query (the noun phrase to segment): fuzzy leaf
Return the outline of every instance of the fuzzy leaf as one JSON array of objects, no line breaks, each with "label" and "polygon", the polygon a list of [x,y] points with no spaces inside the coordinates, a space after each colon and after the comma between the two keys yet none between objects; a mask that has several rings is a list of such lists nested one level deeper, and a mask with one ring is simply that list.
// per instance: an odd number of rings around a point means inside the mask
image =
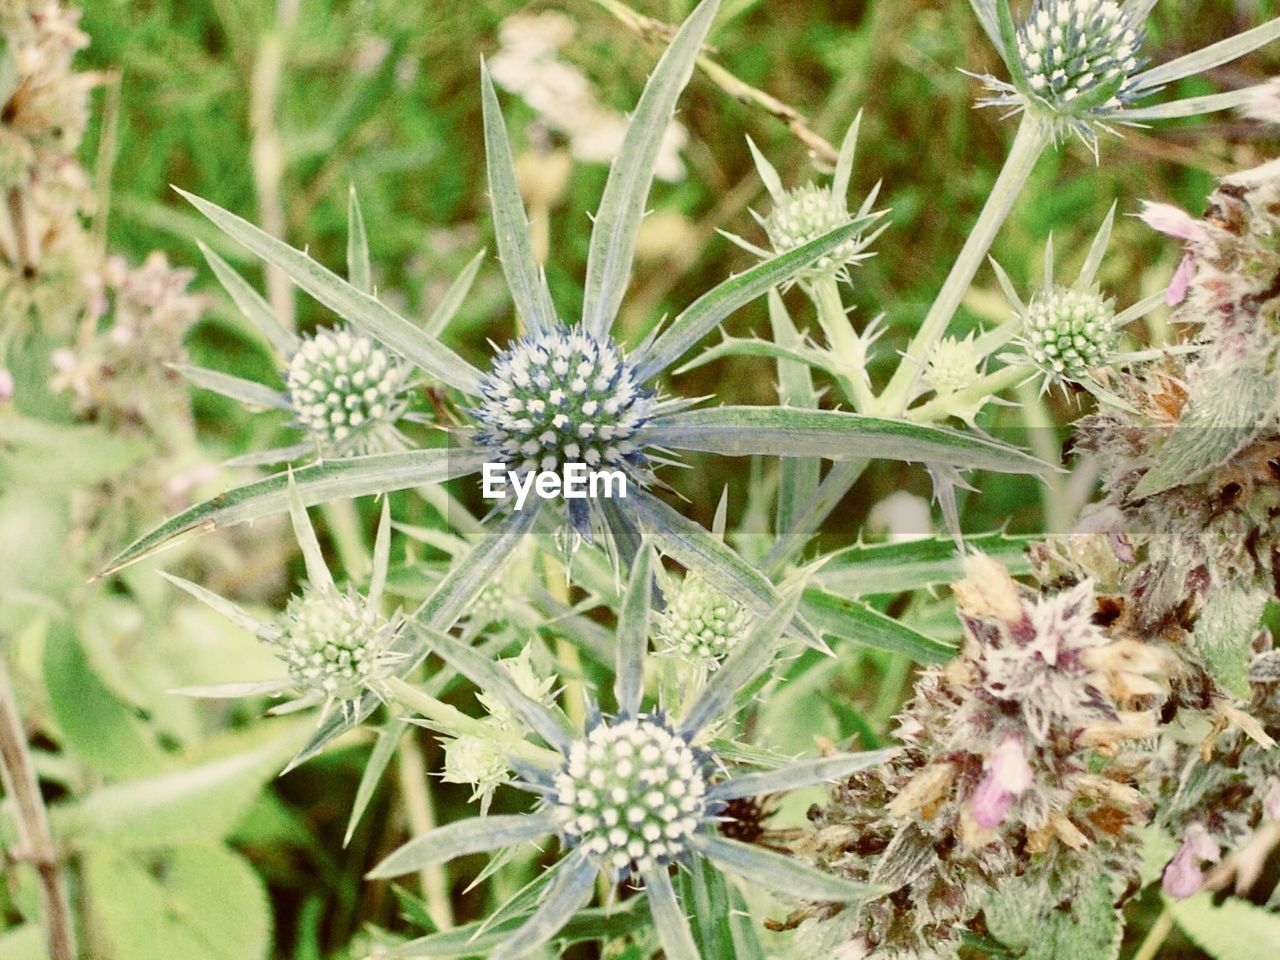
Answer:
[{"label": "fuzzy leaf", "polygon": [[1211,593],[1195,625],[1190,644],[1218,683],[1236,696],[1248,700],[1250,691],[1247,673],[1252,654],[1252,642],[1268,599],[1266,591],[1224,585]]},{"label": "fuzzy leaf", "polygon": [[1049,887],[1046,881],[1023,878],[1007,879],[989,896],[984,908],[988,928],[995,937],[1026,960],[1076,960],[1087,957],[1091,960],[1114,960],[1120,950],[1122,925],[1111,891],[1112,878],[1104,872],[1081,877],[1079,890],[1069,891]]},{"label": "fuzzy leaf", "polygon": [[1250,441],[1263,417],[1271,407],[1276,393],[1275,379],[1256,367],[1236,367],[1206,376],[1195,393],[1189,397],[1180,421],[1160,449],[1155,463],[1130,493],[1130,500],[1142,499],[1197,480],[1209,470],[1226,463]]}]

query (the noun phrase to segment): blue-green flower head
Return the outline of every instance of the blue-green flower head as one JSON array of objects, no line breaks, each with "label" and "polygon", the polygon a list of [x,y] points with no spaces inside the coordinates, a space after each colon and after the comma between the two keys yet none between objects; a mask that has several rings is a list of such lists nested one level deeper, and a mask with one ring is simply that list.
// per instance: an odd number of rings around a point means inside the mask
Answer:
[{"label": "blue-green flower head", "polygon": [[386,674],[390,663],[388,656],[397,627],[371,609],[364,598],[351,591],[308,589],[292,597],[278,622],[279,635],[272,638],[272,645],[299,689],[318,695],[324,700],[349,701]]},{"label": "blue-green flower head", "polygon": [[[785,192],[762,222],[773,250],[782,253],[798,248],[839,227],[852,223],[855,218],[847,211],[844,197],[836,199],[830,187],[810,183]],[[802,271],[799,278],[809,281],[828,274],[842,274],[845,268],[866,258],[865,250],[868,242],[859,235],[846,241]]]},{"label": "blue-green flower head", "polygon": [[1097,290],[1055,287],[1035,295],[1027,305],[1023,318],[1022,341],[1030,359],[1048,375],[1078,380],[1090,370],[1106,365],[1115,352],[1119,337],[1114,302],[1103,297]]},{"label": "blue-green flower head", "polygon": [[595,470],[642,462],[637,435],[657,407],[654,391],[643,388],[610,335],[596,336],[580,328],[559,327],[524,336],[499,354],[479,386],[480,403],[473,411],[479,425],[476,442],[488,449],[493,458],[519,470],[559,470],[567,463],[583,463]]},{"label": "blue-green flower head", "polygon": [[1026,20],[1019,25],[1016,36],[1017,51],[1030,90],[1054,111],[1073,112],[1077,107],[1114,109],[1135,98],[1133,73],[1144,63],[1137,55],[1146,34],[1134,12],[1113,0],[1036,0]]},{"label": "blue-green flower head", "polygon": [[308,432],[322,450],[366,448],[378,429],[392,427],[404,411],[403,393],[409,369],[371,338],[344,328],[319,331],[303,340],[290,358],[285,377],[290,405],[299,426]]},{"label": "blue-green flower head", "polygon": [[582,846],[591,861],[616,878],[636,871],[643,873],[677,859],[689,850],[692,837],[706,826],[714,807],[707,797],[710,760],[658,716],[644,715],[633,719],[602,720],[569,747],[566,762],[554,780],[553,811],[567,846]]}]

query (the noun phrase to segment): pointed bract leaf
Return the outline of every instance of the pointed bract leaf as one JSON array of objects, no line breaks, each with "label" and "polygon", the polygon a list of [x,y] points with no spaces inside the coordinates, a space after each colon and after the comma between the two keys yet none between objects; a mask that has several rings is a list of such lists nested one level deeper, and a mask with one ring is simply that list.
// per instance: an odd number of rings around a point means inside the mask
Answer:
[{"label": "pointed bract leaf", "polygon": [[288,358],[297,348],[301,340],[296,334],[284,327],[276,317],[267,301],[245,281],[241,275],[203,243],[198,242],[198,246],[219,282],[239,309],[258,329],[284,358]]},{"label": "pointed bract leaf", "polygon": [[332,591],[335,587],[333,579],[326,563],[313,526],[303,502],[292,472],[290,469],[287,473],[287,491],[289,512],[294,533],[303,555],[307,578],[312,587],[324,591]]},{"label": "pointed bract leaf", "polygon": [[443,298],[424,323],[424,331],[433,337],[439,337],[456,314],[469,292],[480,267],[486,257],[486,250],[481,250],[470,260],[446,292]]},{"label": "pointed bract leaf", "polygon": [[644,665],[648,648],[650,621],[650,604],[653,587],[651,551],[642,546],[635,559],[619,615],[616,645],[615,695],[620,712],[627,716],[636,716],[639,711],[644,685]]},{"label": "pointed bract leaf", "polygon": [[495,815],[468,818],[439,827],[409,841],[381,861],[365,876],[369,879],[387,879],[418,871],[426,867],[444,863],[465,855],[490,851],[531,842],[553,833],[556,829],[552,812],[548,810],[535,814]]},{"label": "pointed bract leaf", "polygon": [[865,899],[885,891],[872,886],[854,882],[761,847],[717,836],[699,836],[695,842],[699,850],[718,867],[770,892],[805,900],[843,902]]},{"label": "pointed bract leaf", "polygon": [[897,750],[876,750],[796,761],[778,769],[736,776],[712,786],[707,795],[714,800],[726,800],[755,797],[784,792],[818,784],[835,782],[846,778],[854,773],[880,764],[895,754]]},{"label": "pointed bract leaf", "polygon": [[701,960],[700,956],[686,917],[677,898],[665,865],[647,869],[643,875],[646,894],[658,939],[667,960]]},{"label": "pointed bract leaf", "polygon": [[1265,83],[1224,93],[1190,97],[1148,107],[1126,109],[1116,114],[1114,119],[1127,123],[1184,118],[1242,107],[1252,102],[1257,95],[1268,87]]},{"label": "pointed bract leaf", "polygon": [[577,911],[589,901],[598,869],[587,860],[585,849],[578,847],[554,869],[555,873],[539,906],[529,918],[496,949],[490,955],[490,960],[517,960],[528,955],[554,937]]},{"label": "pointed bract leaf", "polygon": [[431,337],[379,301],[359,290],[321,265],[306,254],[273,237],[247,221],[195,195],[179,190],[182,195],[222,230],[265,261],[278,267],[300,288],[364,333],[397,352],[435,378],[467,394],[475,395],[482,375],[474,367],[443,344]]},{"label": "pointed bract leaf", "polygon": [[906,655],[916,662],[929,665],[942,664],[954,658],[956,651],[954,647],[920,633],[896,619],[878,611],[863,602],[834,594],[817,587],[812,587],[806,591],[801,609],[806,619],[825,637]]},{"label": "pointed bract leaf", "polygon": [[348,281],[360,292],[371,295],[373,291],[372,270],[365,223],[354,186],[349,188],[347,264],[348,268]]},{"label": "pointed bract leaf", "polygon": [[258,638],[267,639],[279,636],[279,631],[276,627],[253,616],[231,601],[199,585],[163,571],[159,571],[160,576],[206,605],[225,618]]},{"label": "pointed bract leaf", "polygon": [[1203,73],[1243,56],[1280,37],[1280,16],[1263,24],[1141,73],[1136,79],[1135,90],[1145,90],[1164,85],[1186,77]]},{"label": "pointed bract leaf", "polygon": [[174,364],[170,367],[197,387],[215,392],[250,406],[259,408],[287,410],[292,409],[289,400],[285,395],[262,384],[217,371],[183,364]]}]

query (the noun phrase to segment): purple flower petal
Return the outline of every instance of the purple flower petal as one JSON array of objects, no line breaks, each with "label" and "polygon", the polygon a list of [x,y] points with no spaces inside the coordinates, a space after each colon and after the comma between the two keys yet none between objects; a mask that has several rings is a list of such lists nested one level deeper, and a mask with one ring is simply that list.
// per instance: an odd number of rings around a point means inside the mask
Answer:
[{"label": "purple flower petal", "polygon": [[1138,215],[1148,226],[1164,234],[1189,242],[1202,240],[1206,232],[1204,224],[1179,208],[1170,204],[1143,201],[1143,209]]},{"label": "purple flower petal", "polygon": [[1196,273],[1195,257],[1188,252],[1182,259],[1173,277],[1167,290],[1165,299],[1168,306],[1174,306],[1180,303],[1186,297],[1190,284]]},{"label": "purple flower petal", "polygon": [[1003,821],[1008,811],[1013,795],[997,783],[994,772],[989,771],[977,787],[972,797],[972,811],[975,823],[984,828],[994,828]]},{"label": "purple flower petal", "polygon": [[1204,882],[1204,876],[1196,862],[1195,854],[1189,845],[1184,843],[1177,854],[1165,869],[1162,879],[1162,889],[1167,896],[1176,899],[1185,899],[1200,891]]}]

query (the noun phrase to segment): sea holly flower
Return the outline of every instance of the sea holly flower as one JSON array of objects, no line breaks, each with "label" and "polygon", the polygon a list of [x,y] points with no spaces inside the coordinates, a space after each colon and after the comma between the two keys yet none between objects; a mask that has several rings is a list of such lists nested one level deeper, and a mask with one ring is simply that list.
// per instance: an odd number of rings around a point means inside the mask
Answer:
[{"label": "sea holly flower", "polygon": [[[234,458],[232,465],[273,464],[310,456],[324,458],[408,450],[410,443],[397,426],[400,421],[422,419],[410,410],[410,396],[420,379],[397,353],[348,323],[318,329],[308,335],[299,335],[281,325],[265,300],[217,254],[200,243],[202,253],[231,299],[271,345],[279,366],[282,390],[213,370],[183,365],[176,368],[197,386],[214,391],[258,409],[278,409],[291,413],[291,425],[305,434],[304,442]],[[367,294],[373,292],[364,222],[354,189],[349,194],[348,278],[352,284]],[[429,331],[443,329],[466,297],[484,253],[479,254],[464,268],[424,327]]]},{"label": "sea holly flower", "polygon": [[1172,83],[1228,63],[1280,37],[1280,19],[1275,19],[1245,32],[1159,66],[1144,69],[1149,60],[1140,52],[1145,38],[1145,22],[1156,0],[1034,0],[1024,19],[1015,24],[1008,0],[970,0],[988,35],[999,50],[1009,72],[1009,80],[981,76],[991,94],[979,104],[1003,108],[1010,114],[1025,113],[1043,120],[1057,139],[1070,132],[1096,152],[1098,131],[1115,132],[1116,126],[1137,126],[1147,121],[1191,116],[1247,105],[1257,96],[1255,87],[1215,95],[1191,97],[1153,106],[1137,104]]},{"label": "sea holly flower", "polygon": [[234,603],[190,582],[163,572],[162,576],[267,644],[288,669],[287,679],[186,688],[176,692],[202,697],[281,696],[292,690],[298,698],[271,709],[277,714],[321,705],[320,722],[337,706],[344,718],[349,718],[366,690],[384,696],[382,684],[405,657],[396,645],[404,625],[401,615],[384,616],[380,609],[389,566],[390,516],[386,500],[377,532],[370,585],[367,595],[361,595],[352,584],[339,589],[326,565],[316,535],[294,484],[288,488],[293,529],[305,561],[308,581],[273,622],[262,621]]},{"label": "sea holly flower", "polygon": [[[836,411],[762,407],[682,408],[696,401],[665,400],[654,381],[733,311],[789,279],[858,234],[870,220],[856,219],[731,278],[694,302],[663,330],[629,351],[613,339],[612,330],[626,289],[660,142],[717,8],[716,0],[704,0],[680,30],[646,85],[594,218],[584,284],[582,317],[572,325],[562,322],[535,259],[505,126],[491,81],[481,73],[489,188],[499,257],[524,333],[481,371],[440,341],[437,330],[423,330],[394,312],[359,284],[347,283],[305,255],[206,200],[187,198],[228,235],[283,272],[355,329],[468,399],[471,423],[452,432],[450,446],[325,461],[296,471],[298,487],[305,504],[421,486],[477,473],[489,463],[516,477],[536,467],[615,466],[629,479],[625,498],[566,499],[562,543],[569,550],[603,532],[619,568],[626,567],[644,528],[673,557],[761,617],[777,606],[778,596],[770,581],[687,517],[652,494],[652,467],[679,451],[833,459],[883,457],[1009,472],[1039,472],[1045,465],[1018,450],[984,437]],[[510,496],[487,525],[492,533],[418,611],[437,629],[448,629],[536,521],[544,502],[538,496],[518,509]],[[208,529],[277,512],[285,505],[285,477],[277,475],[237,489],[173,518],[117,557],[115,567],[132,562],[183,531]],[[817,645],[817,638],[800,623],[796,628]],[[351,275],[368,277],[367,262]]]},{"label": "sea holly flower", "polygon": [[992,261],[998,279],[1015,312],[1015,321],[1006,328],[1021,350],[1021,355],[1003,355],[1002,360],[1035,368],[1041,375],[1044,390],[1055,384],[1075,383],[1114,403],[1123,402],[1110,395],[1100,381],[1097,373],[1105,367],[1159,355],[1160,351],[1137,353],[1119,351],[1121,332],[1126,325],[1150,313],[1165,299],[1163,294],[1146,298],[1117,313],[1114,300],[1105,296],[1095,279],[1110,238],[1115,212],[1114,204],[1094,238],[1080,274],[1069,287],[1055,280],[1052,236],[1046,244],[1043,283],[1025,303],[998,262]]},{"label": "sea holly flower", "polygon": [[770,770],[740,774],[704,740],[707,730],[736,713],[739,694],[770,665],[800,596],[797,591],[756,626],[679,716],[643,708],[643,667],[650,629],[653,561],[647,545],[638,553],[622,602],[617,633],[614,694],[617,710],[608,715],[593,707],[583,729],[569,730],[562,716],[520,690],[510,674],[448,635],[430,631],[431,649],[493,699],[501,699],[524,725],[526,750],[511,762],[518,771],[517,785],[540,798],[531,814],[485,815],[448,824],[409,841],[372,870],[370,878],[391,878],[473,853],[514,848],[550,837],[557,838],[564,855],[548,872],[539,902],[527,919],[489,954],[491,960],[516,960],[546,944],[590,898],[598,876],[613,884],[626,880],[644,889],[659,940],[668,957],[697,958],[698,950],[668,870],[699,858],[781,895],[817,901],[851,901],[870,895],[874,888],[835,877],[788,856],[720,835],[718,824],[728,802],[833,780],[881,762],[882,751],[801,760]]},{"label": "sea holly flower", "polygon": [[[879,193],[878,183],[855,211],[848,210],[848,194],[861,118],[860,112],[842,142],[831,184],[823,187],[811,181],[787,191],[777,171],[748,136],[747,142],[758,172],[774,204],[768,215],[752,214],[765,232],[774,251],[780,253],[798,248],[839,227],[859,222],[868,227],[883,215],[883,211],[873,212],[872,208]],[[849,268],[873,256],[867,249],[884,227],[869,235],[857,234],[835,248],[799,273],[797,279],[810,282],[826,276],[849,280]],[[726,233],[727,237],[743,248],[763,258],[771,256],[767,251],[739,237]]]},{"label": "sea holly flower", "polygon": [[671,592],[665,608],[659,615],[656,637],[660,651],[679,658],[683,662],[712,672],[747,633],[751,623],[751,616],[739,603],[707,584],[697,573],[688,573]]}]

